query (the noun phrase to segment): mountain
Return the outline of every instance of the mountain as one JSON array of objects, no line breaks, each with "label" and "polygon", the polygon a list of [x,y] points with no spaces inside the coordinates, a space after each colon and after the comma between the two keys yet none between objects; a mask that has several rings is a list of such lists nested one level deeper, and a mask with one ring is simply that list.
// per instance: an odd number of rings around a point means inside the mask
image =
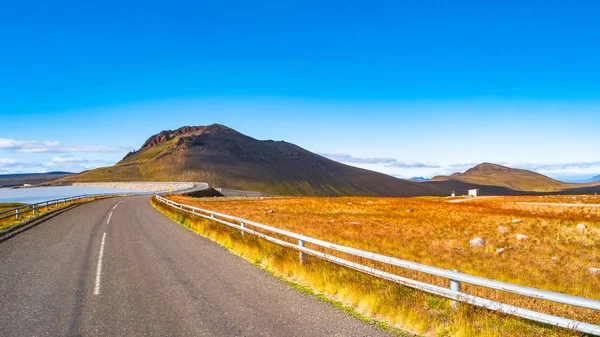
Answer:
[{"label": "mountain", "polygon": [[599,175],[592,177],[591,180],[595,182],[600,182],[600,175]]},{"label": "mountain", "polygon": [[49,172],[47,173],[37,173],[15,174],[10,174],[0,175],[0,187],[8,187],[21,186],[25,184],[35,185],[44,183],[48,182],[73,175],[73,173],[65,172]]},{"label": "mountain", "polygon": [[429,181],[441,187],[441,183],[447,183],[447,188],[453,182],[458,189],[470,184],[482,186],[485,188],[504,188],[509,189],[518,194],[519,192],[556,193],[568,193],[572,190],[577,190],[594,191],[600,188],[597,184],[574,184],[561,182],[541,174],[526,170],[510,168],[505,166],[489,163],[482,163],[462,173],[455,173],[449,176],[436,176]]},{"label": "mountain", "polygon": [[345,195],[403,196],[426,195],[445,195],[449,192],[440,190],[435,186],[429,186],[342,164],[315,154],[293,144],[282,141],[258,140],[242,134],[223,125],[215,124],[208,126],[188,126],[173,130],[163,131],[150,137],[139,150],[131,152],[114,166],[87,171],[59,181],[63,183],[89,181],[199,181],[206,182],[213,186],[283,195],[339,196]]},{"label": "mountain", "polygon": [[417,177],[412,177],[408,180],[418,182],[423,181],[427,181],[431,180],[429,178],[425,178],[421,176]]}]

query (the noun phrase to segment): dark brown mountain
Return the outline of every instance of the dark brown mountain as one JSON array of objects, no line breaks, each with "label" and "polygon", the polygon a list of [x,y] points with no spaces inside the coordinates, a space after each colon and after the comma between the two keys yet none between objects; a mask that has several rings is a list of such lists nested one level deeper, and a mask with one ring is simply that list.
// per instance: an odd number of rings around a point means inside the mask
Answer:
[{"label": "dark brown mountain", "polygon": [[281,195],[303,195],[326,196],[359,195],[394,196],[437,195],[445,195],[449,192],[439,189],[435,186],[398,179],[390,176],[342,164],[315,154],[293,144],[281,141],[262,141],[249,137],[223,125],[214,124],[209,126],[183,127],[176,130],[163,131],[149,138],[139,150],[129,153],[116,166],[87,171],[66,179],[65,182],[84,181],[198,181],[207,182],[212,186],[271,193]]}]

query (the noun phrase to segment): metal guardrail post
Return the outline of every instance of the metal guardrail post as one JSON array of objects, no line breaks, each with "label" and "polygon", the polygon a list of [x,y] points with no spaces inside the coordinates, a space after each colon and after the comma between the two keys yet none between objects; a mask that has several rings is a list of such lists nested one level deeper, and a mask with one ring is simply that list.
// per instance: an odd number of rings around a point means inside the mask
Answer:
[{"label": "metal guardrail post", "polygon": [[211,213],[211,218],[215,218],[215,217],[214,213]]},{"label": "metal guardrail post", "polygon": [[15,211],[15,219],[18,220],[19,218],[19,211],[17,208]]},{"label": "metal guardrail post", "polygon": [[[304,264],[304,254],[303,252],[299,252],[299,258],[300,264]],[[300,247],[304,247],[305,246],[305,242],[303,240],[299,240],[298,243],[298,244]]]},{"label": "metal guardrail post", "polygon": [[36,207],[34,204],[32,207],[32,215],[35,215],[36,213]]},{"label": "metal guardrail post", "polygon": [[[461,283],[458,281],[450,279],[450,288],[452,291],[459,292],[461,291]],[[457,310],[458,306],[458,302],[454,300],[451,301],[452,308],[453,310]],[[451,270],[454,272],[459,272],[456,270]]]},{"label": "metal guardrail post", "polygon": [[[241,228],[245,228],[245,223],[243,222],[241,222]],[[241,232],[242,238],[244,238],[244,234],[245,234],[243,230]]]}]

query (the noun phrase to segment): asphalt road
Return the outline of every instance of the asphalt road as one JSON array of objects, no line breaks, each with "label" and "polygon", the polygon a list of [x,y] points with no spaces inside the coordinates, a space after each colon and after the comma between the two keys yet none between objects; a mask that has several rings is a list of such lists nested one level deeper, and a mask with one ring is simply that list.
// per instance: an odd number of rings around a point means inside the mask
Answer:
[{"label": "asphalt road", "polygon": [[388,333],[349,316],[330,305],[317,300],[296,290],[210,241],[176,224],[149,205],[149,196],[101,200],[78,206],[0,243],[0,336],[387,336]]}]

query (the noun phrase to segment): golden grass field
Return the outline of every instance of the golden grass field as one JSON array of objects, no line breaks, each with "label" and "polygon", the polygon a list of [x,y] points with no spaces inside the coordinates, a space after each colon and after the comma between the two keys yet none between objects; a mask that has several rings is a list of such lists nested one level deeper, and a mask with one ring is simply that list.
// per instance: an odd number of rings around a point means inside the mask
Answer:
[{"label": "golden grass field", "polygon": [[26,204],[14,203],[0,203],[0,211],[2,211],[18,207],[23,206]]},{"label": "golden grass field", "polygon": [[[241,217],[327,241],[420,263],[522,285],[600,300],[600,275],[591,274],[589,268],[600,268],[600,208],[527,205],[521,202],[575,202],[572,196],[532,197],[503,197],[479,198],[451,204],[447,198],[378,198],[358,197],[336,198],[196,199],[172,195],[174,201]],[[578,335],[571,331],[554,328],[465,306],[453,313],[447,300],[419,292],[312,259],[303,266],[273,245],[256,240],[242,239],[238,231],[228,230],[219,225],[157,206],[178,221],[224,245],[246,258],[289,280],[299,283],[355,309],[362,314],[385,321],[391,325],[428,335],[477,336],[535,335],[540,336],[559,336]],[[600,324],[600,316],[596,311],[569,307],[544,301],[523,298],[483,288],[463,284],[464,292],[535,310],[596,324]],[[396,268],[386,269],[397,274],[448,287],[448,280]],[[577,203],[600,204],[600,196],[576,196]],[[485,247],[469,247],[469,241],[477,236],[486,242]],[[529,240],[517,240],[517,234],[527,235]],[[498,232],[499,225],[505,227],[509,232]],[[585,230],[575,229],[578,224],[585,224]]]},{"label": "golden grass field", "polygon": [[[0,216],[11,215],[11,217],[4,219],[0,219],[0,231],[11,227],[19,224],[23,222],[42,215],[46,213],[67,207],[71,205],[87,201],[95,200],[91,198],[84,200],[73,202],[75,201],[69,201],[65,203],[60,203],[57,205],[52,204],[47,207],[45,206],[41,206],[37,208],[35,214],[30,210],[26,212],[21,211],[19,215],[19,219],[16,219],[14,211],[9,213],[5,213]],[[0,204],[0,211],[16,208],[21,206],[25,206],[25,204],[8,203]]]}]

